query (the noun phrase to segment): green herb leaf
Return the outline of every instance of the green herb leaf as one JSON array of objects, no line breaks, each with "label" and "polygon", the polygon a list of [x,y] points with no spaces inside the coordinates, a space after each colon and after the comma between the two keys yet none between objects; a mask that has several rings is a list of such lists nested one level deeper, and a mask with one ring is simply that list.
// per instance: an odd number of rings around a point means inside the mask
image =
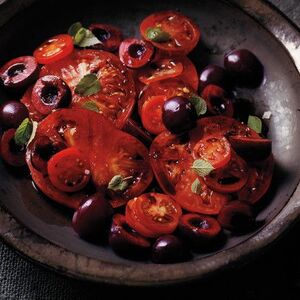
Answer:
[{"label": "green herb leaf", "polygon": [[132,176],[124,178],[120,175],[115,175],[110,181],[108,185],[108,189],[115,191],[123,191],[127,188],[129,184],[128,185],[128,180],[132,178]]},{"label": "green herb leaf", "polygon": [[75,37],[76,33],[82,28],[83,28],[82,24],[79,22],[75,22],[77,23],[74,23],[70,26],[68,30],[68,34],[72,36],[73,37]]},{"label": "green herb leaf", "polygon": [[33,125],[29,118],[25,118],[16,130],[14,137],[15,142],[16,144],[21,146],[25,146],[29,140],[30,139],[33,128]]},{"label": "green herb leaf", "polygon": [[191,169],[200,176],[203,177],[208,176],[210,172],[214,170],[214,168],[208,161],[200,159],[196,159],[193,163]]},{"label": "green herb leaf", "polygon": [[195,108],[197,115],[197,116],[204,115],[207,111],[207,106],[206,101],[202,98],[195,94],[193,94],[189,99],[191,103],[192,103]]},{"label": "green herb leaf", "polygon": [[201,193],[202,189],[201,184],[198,178],[197,177],[193,183],[192,183],[191,187],[191,191],[195,194],[199,195]]},{"label": "green herb leaf", "polygon": [[73,37],[74,45],[81,47],[88,47],[101,43],[99,39],[88,29],[82,26],[81,22],[76,22],[69,27],[68,34],[69,34]]},{"label": "green herb leaf", "polygon": [[262,131],[262,122],[260,118],[256,116],[249,115],[247,124],[248,126],[249,127],[258,133],[261,133]]},{"label": "green herb leaf", "polygon": [[85,31],[85,35],[83,39],[78,44],[79,47],[88,47],[101,43],[99,39],[89,30],[88,29],[84,29]]},{"label": "green herb leaf", "polygon": [[78,84],[75,89],[75,93],[76,93],[82,96],[89,96],[94,94],[101,90],[100,82],[95,74],[87,74],[82,78]]},{"label": "green herb leaf", "polygon": [[146,35],[148,39],[154,42],[162,43],[167,41],[170,40],[170,34],[164,31],[160,28],[159,27],[155,27],[153,28],[148,28],[146,32]]},{"label": "green herb leaf", "polygon": [[83,108],[93,111],[98,112],[100,112],[100,110],[97,105],[94,101],[88,101],[83,104]]},{"label": "green herb leaf", "polygon": [[80,44],[84,39],[86,35],[86,29],[84,28],[80,28],[75,35],[73,39],[74,39],[74,44],[76,45],[80,45]]}]

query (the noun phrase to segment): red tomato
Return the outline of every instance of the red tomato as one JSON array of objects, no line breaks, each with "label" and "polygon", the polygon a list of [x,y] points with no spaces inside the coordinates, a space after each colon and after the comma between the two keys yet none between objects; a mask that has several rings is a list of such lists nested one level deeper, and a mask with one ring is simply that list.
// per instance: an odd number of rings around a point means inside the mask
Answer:
[{"label": "red tomato", "polygon": [[274,160],[273,155],[270,155],[269,158],[262,162],[258,163],[250,169],[249,173],[249,177],[247,182],[245,186],[237,193],[238,200],[249,202],[250,204],[254,204],[258,202],[265,194],[268,190],[270,186],[272,179],[274,164]]},{"label": "red tomato", "polygon": [[195,159],[202,159],[210,162],[215,169],[223,167],[230,161],[231,155],[231,147],[228,141],[225,137],[214,135],[209,135],[204,137],[200,140],[198,142],[193,149],[193,155]]},{"label": "red tomato", "polygon": [[[178,12],[172,11],[165,11],[161,12],[155,13],[145,18],[142,22],[140,26],[140,31],[142,36],[147,40],[153,43],[154,46],[164,51],[169,52],[176,54],[188,54],[197,44],[200,38],[200,31],[198,25],[196,24],[190,19]],[[160,28],[164,32],[168,33],[170,37],[168,41],[162,42],[153,42],[147,37],[147,33],[150,28]]]},{"label": "red tomato", "polygon": [[144,236],[149,237],[157,237],[161,235],[168,234],[172,233],[176,228],[182,213],[180,206],[170,197],[166,195],[157,193],[148,193],[140,196],[129,201],[126,210],[126,220],[129,225],[139,233]]},{"label": "red tomato", "polygon": [[63,150],[55,154],[48,162],[47,168],[50,181],[56,188],[64,192],[76,192],[83,189],[89,181],[91,172],[89,168],[89,164],[83,154],[75,147],[71,147]]},{"label": "red tomato", "polygon": [[73,44],[73,40],[71,36],[67,34],[60,34],[50,38],[42,44],[35,50],[33,54],[39,64],[47,64],[55,62],[67,56],[72,53],[74,47]]},{"label": "red tomato", "polygon": [[147,41],[130,38],[132,39],[127,39],[123,41],[120,45],[119,50],[119,57],[122,63],[124,63],[127,67],[132,68],[140,68],[146,65],[152,58],[154,54],[154,48],[151,43],[147,42]]},{"label": "red tomato", "polygon": [[[71,107],[82,107],[87,102],[91,101],[95,103],[102,115],[114,123],[118,128],[122,128],[130,114],[133,108],[135,100],[135,91],[133,79],[125,67],[116,56],[108,52],[95,50],[75,50],[73,54],[64,59],[57,62],[43,67],[41,71],[41,76],[49,74],[61,77],[69,86],[72,92],[72,100]],[[101,87],[98,93],[88,96],[81,96],[75,93],[75,89],[80,80],[86,75],[94,72],[97,76]]]},{"label": "red tomato", "polygon": [[[196,212],[206,214],[218,214],[220,210],[228,200],[227,196],[215,192],[208,188],[203,179],[197,176],[191,169],[193,161],[191,145],[196,144],[190,140],[188,136],[176,136],[167,132],[163,132],[155,138],[150,148],[150,160],[153,171],[160,186],[164,192],[172,196],[182,207],[191,212]],[[192,192],[192,183],[198,178],[201,186],[201,193],[197,194]]]},{"label": "red tomato", "polygon": [[166,129],[162,121],[162,109],[165,99],[166,101],[165,96],[161,95],[157,96],[150,97],[144,104],[143,103],[141,114],[141,120],[143,125],[145,129],[151,133],[156,135],[160,133]]},{"label": "red tomato", "polygon": [[230,162],[224,167],[220,169],[213,170],[209,175],[204,178],[207,185],[213,190],[220,193],[233,193],[241,190],[246,183],[249,175],[247,163],[240,157],[233,153]]}]

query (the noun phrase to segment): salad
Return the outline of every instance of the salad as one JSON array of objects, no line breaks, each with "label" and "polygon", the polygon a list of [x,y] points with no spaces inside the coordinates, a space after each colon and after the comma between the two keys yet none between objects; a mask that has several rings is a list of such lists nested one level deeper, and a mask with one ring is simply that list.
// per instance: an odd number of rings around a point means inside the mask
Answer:
[{"label": "salad", "polygon": [[176,11],[161,11],[146,17],[140,24],[140,37],[124,38],[120,29],[112,25],[97,23],[85,27],[79,22],[72,24],[67,32],[51,37],[35,49],[32,56],[24,56],[12,59],[0,67],[1,87],[11,99],[3,103],[0,108],[1,140],[1,156],[5,165],[9,167],[29,169],[33,181],[40,192],[50,199],[74,211],[72,227],[81,238],[93,243],[108,244],[119,256],[139,260],[150,260],[155,263],[172,263],[190,260],[194,253],[220,250],[230,236],[248,233],[256,229],[257,203],[263,199],[271,184],[274,164],[271,140],[267,138],[263,121],[248,109],[248,102],[236,96],[235,88],[258,88],[264,79],[264,67],[255,54],[246,49],[236,49],[224,55],[224,67],[211,64],[200,70],[189,58],[190,51],[196,53],[201,34],[198,26],[193,20]]}]

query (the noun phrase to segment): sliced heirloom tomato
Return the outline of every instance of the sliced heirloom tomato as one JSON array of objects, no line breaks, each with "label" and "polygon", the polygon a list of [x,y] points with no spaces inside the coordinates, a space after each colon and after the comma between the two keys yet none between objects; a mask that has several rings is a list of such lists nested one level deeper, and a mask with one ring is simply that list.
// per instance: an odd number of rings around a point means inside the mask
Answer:
[{"label": "sliced heirloom tomato", "polygon": [[[132,111],[135,100],[135,91],[133,79],[125,67],[114,54],[108,52],[96,50],[75,50],[70,56],[55,63],[44,66],[41,71],[41,76],[51,74],[62,78],[68,85],[72,92],[72,102],[70,107],[76,107],[83,108],[86,102],[93,102],[96,106],[101,114],[116,125],[118,128],[122,128]],[[74,92],[77,85],[84,76],[91,73],[96,74],[99,80],[100,86],[100,90],[95,94],[88,96],[82,96]]]},{"label": "sliced heirloom tomato", "polygon": [[[212,191],[205,183],[203,179],[199,177],[191,169],[193,161],[191,145],[197,143],[192,141],[191,141],[188,135],[182,136],[176,136],[167,132],[163,132],[155,138],[150,149],[150,160],[153,171],[159,184],[163,191],[173,197],[181,206],[183,208],[191,212],[195,212],[214,215],[218,214],[222,207],[228,200],[228,196]],[[199,181],[200,189],[199,193],[192,192],[192,184],[198,179]]]},{"label": "sliced heirloom tomato", "polygon": [[[141,194],[148,186],[152,180],[153,175],[148,160],[148,152],[146,147],[135,138],[117,129],[101,115],[89,110],[72,108],[74,109],[62,109],[52,113],[39,123],[35,137],[27,149],[26,160],[31,172],[33,180],[43,193],[53,200],[69,207],[76,209],[80,203],[88,197],[92,191],[98,190],[109,194],[111,203],[114,207],[124,204],[128,199]],[[110,193],[107,188],[110,181],[114,175],[119,175],[129,178],[128,187],[124,190]],[[48,141],[42,149],[43,153],[37,153],[35,140],[42,138]],[[39,161],[38,166],[44,165],[43,159],[49,160],[47,172],[37,167],[34,162]],[[68,148],[58,152],[52,150],[59,145],[64,145],[59,149]],[[71,181],[71,187],[69,187],[68,181]],[[45,149],[49,146],[49,151]],[[53,146],[51,149],[51,141]]]},{"label": "sliced heirloom tomato", "polygon": [[72,53],[74,47],[73,44],[73,40],[71,36],[67,34],[61,34],[50,38],[39,46],[34,52],[33,54],[39,64],[47,64],[55,62],[62,59]]},{"label": "sliced heirloom tomato", "polygon": [[[140,31],[142,36],[147,40],[153,43],[154,46],[164,51],[169,52],[173,54],[188,54],[197,44],[200,38],[200,30],[197,24],[195,24],[192,20],[178,12],[174,11],[161,11],[153,14],[145,18],[142,22],[140,26]],[[157,31],[152,35],[150,34],[150,30]]]},{"label": "sliced heirloom tomato", "polygon": [[152,238],[171,233],[175,230],[178,224],[180,218],[182,214],[181,208],[170,196],[162,194],[156,193],[147,193],[133,199],[129,201],[126,207],[126,222],[135,230],[143,236]]},{"label": "sliced heirloom tomato", "polygon": [[272,154],[269,157],[269,158],[254,165],[250,168],[249,175],[247,182],[243,188],[237,193],[238,200],[245,201],[251,204],[255,204],[265,195],[269,188],[272,180],[274,165],[274,158]]}]

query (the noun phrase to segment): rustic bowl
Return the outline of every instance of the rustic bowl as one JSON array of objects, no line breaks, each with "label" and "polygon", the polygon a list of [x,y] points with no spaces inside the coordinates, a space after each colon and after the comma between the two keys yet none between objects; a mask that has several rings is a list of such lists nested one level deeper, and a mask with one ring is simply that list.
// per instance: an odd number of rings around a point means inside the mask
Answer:
[{"label": "rustic bowl", "polygon": [[[35,191],[29,178],[11,170],[0,163],[0,236],[17,250],[37,262],[70,276],[91,280],[130,285],[159,285],[169,283],[181,282],[204,277],[224,268],[238,264],[263,251],[294,223],[300,214],[300,189],[298,185],[300,177],[300,105],[299,101],[300,89],[300,35],[296,28],[266,2],[259,0],[239,0],[224,1],[210,0],[160,1],[148,1],[144,0],[115,2],[86,1],[81,5],[72,5],[71,11],[67,1],[9,1],[0,7],[0,65],[12,57],[32,53],[33,49],[47,37],[67,30],[69,25],[79,20],[86,24],[96,21],[112,23],[123,28],[126,37],[138,35],[138,25],[141,19],[152,12],[165,9],[178,9],[195,20],[201,26],[202,40],[199,46],[191,55],[199,69],[209,62],[222,63],[223,55],[232,49],[247,48],[255,52],[264,64],[266,72],[264,84],[258,89],[237,91],[241,96],[251,99],[255,102],[258,114],[268,111],[273,112],[269,124],[269,135],[273,142],[273,150],[276,160],[276,168],[271,190],[265,200],[258,217],[263,225],[256,231],[244,236],[230,238],[222,250],[211,254],[198,255],[190,262],[167,265],[156,265],[149,262],[135,262],[123,259],[115,255],[109,248],[96,246],[79,239],[70,227],[70,213],[45,198]],[[0,91],[1,100],[6,96]]]}]

